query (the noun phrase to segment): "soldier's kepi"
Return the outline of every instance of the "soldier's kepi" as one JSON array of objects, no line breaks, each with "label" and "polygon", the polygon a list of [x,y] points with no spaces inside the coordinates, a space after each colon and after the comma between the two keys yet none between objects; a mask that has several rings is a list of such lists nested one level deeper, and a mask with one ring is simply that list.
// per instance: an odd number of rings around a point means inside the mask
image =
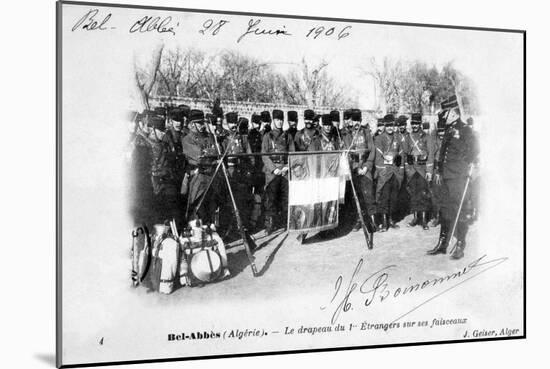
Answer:
[{"label": "soldier's kepi", "polygon": [[463,206],[464,200],[467,195],[472,165],[478,154],[478,146],[477,141],[470,128],[460,119],[461,113],[456,96],[453,96],[440,104],[444,113],[444,118],[446,122],[446,128],[443,138],[440,151],[435,170],[435,182],[441,185],[441,217],[440,221],[441,227],[439,240],[436,246],[427,253],[433,255],[445,253],[453,235],[456,235],[457,242],[451,255],[451,259],[459,259],[463,257],[466,244],[465,240],[468,229],[468,225]]}]

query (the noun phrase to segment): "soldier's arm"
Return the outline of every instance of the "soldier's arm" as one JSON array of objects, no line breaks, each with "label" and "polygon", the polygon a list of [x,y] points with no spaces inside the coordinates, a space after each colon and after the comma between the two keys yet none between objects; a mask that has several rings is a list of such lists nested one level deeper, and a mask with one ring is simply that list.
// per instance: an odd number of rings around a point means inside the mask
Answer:
[{"label": "soldier's arm", "polygon": [[[272,161],[269,155],[262,155],[262,161],[263,159],[265,169],[270,173],[272,173],[276,168],[275,164]],[[268,136],[267,134],[263,137],[262,142],[262,153],[266,153],[269,152],[269,141],[270,141]]]},{"label": "soldier's arm", "polygon": [[376,153],[376,150],[374,144],[374,139],[372,135],[368,133],[367,138],[367,146],[368,150],[370,150],[366,159],[366,163],[367,171],[370,172],[372,171],[374,164],[375,157]]}]

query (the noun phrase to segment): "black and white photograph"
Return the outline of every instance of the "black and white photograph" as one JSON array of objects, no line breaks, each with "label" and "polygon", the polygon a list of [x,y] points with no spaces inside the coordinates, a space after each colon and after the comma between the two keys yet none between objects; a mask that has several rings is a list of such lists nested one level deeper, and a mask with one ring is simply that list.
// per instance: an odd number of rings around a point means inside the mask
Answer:
[{"label": "black and white photograph", "polygon": [[525,30],[400,23],[310,16],[266,14],[61,1],[57,3],[57,366],[125,363],[441,343],[525,338]]}]

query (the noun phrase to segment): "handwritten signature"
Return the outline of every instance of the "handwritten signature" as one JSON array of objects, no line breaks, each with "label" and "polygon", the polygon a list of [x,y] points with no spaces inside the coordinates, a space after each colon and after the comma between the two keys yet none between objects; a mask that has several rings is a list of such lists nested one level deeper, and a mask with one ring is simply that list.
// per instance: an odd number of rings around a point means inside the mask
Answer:
[{"label": "handwritten signature", "polygon": [[237,44],[245,37],[249,35],[272,35],[277,36],[281,35],[286,36],[291,36],[291,34],[287,31],[283,25],[283,29],[267,29],[259,27],[262,20],[260,19],[255,20],[251,18],[248,23],[248,27],[246,31],[237,39]]},{"label": "handwritten signature", "polygon": [[[463,283],[495,267],[509,259],[506,257],[487,260],[487,255],[483,255],[470,263],[466,266],[444,276],[409,284],[405,286],[395,287],[390,286],[391,271],[395,269],[398,265],[389,265],[369,275],[364,279],[358,278],[365,262],[363,258],[358,261],[348,282],[344,283],[344,278],[341,274],[336,280],[330,304],[336,306],[331,317],[331,324],[336,324],[341,314],[353,310],[357,299],[365,309],[375,303],[382,303],[390,299],[397,299],[405,295],[415,293],[422,290],[428,290],[437,286],[449,285],[449,287],[426,300],[395,319],[392,323],[401,319],[422,306]],[[322,311],[327,307],[321,307]]]},{"label": "handwritten signature", "polygon": [[[173,18],[170,16],[162,18],[158,16],[157,17],[149,16],[144,16],[133,24],[129,29],[129,33],[133,33],[138,32],[140,33],[153,32],[155,31],[159,33],[170,33],[175,36],[174,26],[171,23]],[[175,26],[179,26],[178,22]]]},{"label": "handwritten signature", "polygon": [[[90,31],[97,30],[107,30],[107,23],[111,17],[111,13],[107,14],[101,21],[97,20],[96,17],[100,11],[97,9],[92,9],[85,14],[76,22],[72,28],[73,32],[79,29]],[[114,29],[116,27],[109,27],[110,29]]]}]

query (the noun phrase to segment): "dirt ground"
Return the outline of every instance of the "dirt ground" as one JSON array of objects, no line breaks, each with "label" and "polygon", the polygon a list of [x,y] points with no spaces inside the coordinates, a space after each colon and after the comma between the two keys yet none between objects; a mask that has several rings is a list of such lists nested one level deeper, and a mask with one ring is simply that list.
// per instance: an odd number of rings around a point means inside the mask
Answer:
[{"label": "dirt ground", "polygon": [[[413,216],[409,215],[398,223],[400,229],[391,229],[386,232],[375,232],[374,237],[374,248],[368,251],[363,233],[352,231],[352,222],[344,222],[332,235],[323,237],[318,234],[310,234],[303,244],[299,244],[294,233],[284,232],[280,230],[268,236],[262,231],[252,235],[256,242],[256,250],[254,254],[258,275],[253,276],[242,242],[238,240],[227,245],[228,261],[231,277],[199,286],[178,288],[170,295],[160,297],[161,299],[184,300],[188,303],[209,301],[210,299],[237,300],[263,294],[270,298],[287,298],[308,291],[328,290],[333,286],[338,275],[350,276],[361,257],[370,270],[378,270],[390,265],[398,266],[392,276],[394,283],[405,283],[412,274],[419,281],[443,275],[463,264],[467,257],[461,261],[450,260],[448,255],[427,256],[426,251],[436,245],[439,235],[439,227],[423,230],[421,226],[411,227],[406,226]],[[466,255],[477,252],[477,228],[475,223],[470,229],[467,239]]]}]

